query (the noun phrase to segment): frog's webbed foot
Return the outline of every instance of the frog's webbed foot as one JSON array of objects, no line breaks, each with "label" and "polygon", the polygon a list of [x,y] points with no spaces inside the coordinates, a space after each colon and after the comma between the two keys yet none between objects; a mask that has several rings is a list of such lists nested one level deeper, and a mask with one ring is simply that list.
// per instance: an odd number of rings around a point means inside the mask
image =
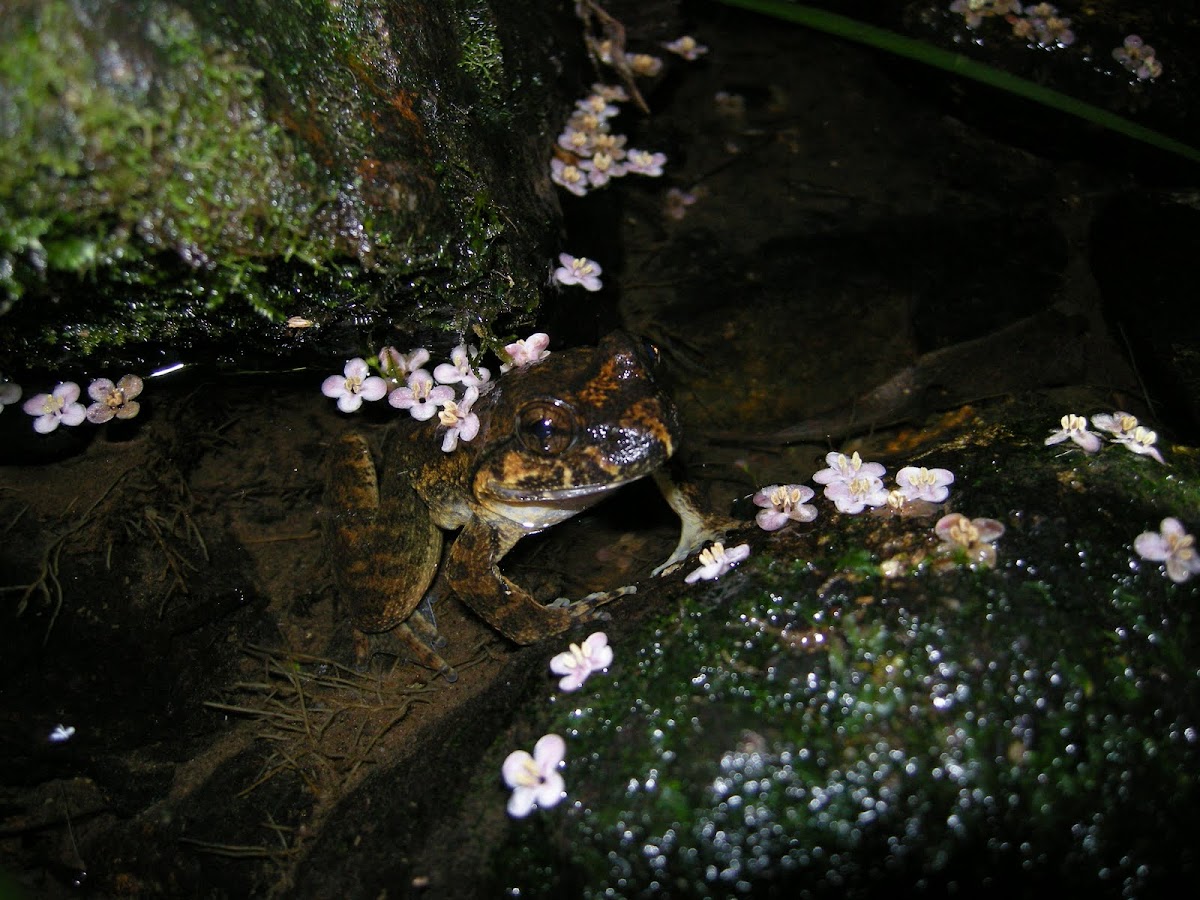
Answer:
[{"label": "frog's webbed foot", "polygon": [[477,564],[480,559],[499,560],[505,551],[493,530],[481,522],[471,522],[465,526],[452,546],[446,566],[450,583],[457,596],[478,615],[510,640],[525,645],[565,632],[577,625],[605,617],[600,607],[631,591],[627,588],[597,593],[566,605],[541,603],[528,591],[505,577],[494,562],[486,567]]},{"label": "frog's webbed foot", "polygon": [[[581,604],[596,606],[604,604],[623,596],[636,593],[638,589],[638,585],[627,585],[610,590],[593,592],[577,600],[572,600],[566,597],[560,597],[546,604],[546,608],[554,608],[571,609]],[[599,612],[594,617],[600,619],[607,618],[607,613]]]},{"label": "frog's webbed foot", "polygon": [[652,570],[653,576],[667,575],[679,569],[687,558],[702,549],[705,544],[722,539],[730,533],[745,527],[745,522],[729,517],[711,514],[703,510],[698,499],[698,492],[694,484],[673,479],[668,472],[661,470],[654,475],[656,483],[667,502],[681,519],[681,530],[678,544],[667,559]]},{"label": "frog's webbed foot", "polygon": [[431,622],[420,611],[416,611],[405,621],[386,632],[366,633],[355,628],[355,658],[360,667],[365,667],[373,656],[380,653],[408,659],[445,677],[447,682],[454,683],[458,678],[456,671],[438,652],[446,643]]}]

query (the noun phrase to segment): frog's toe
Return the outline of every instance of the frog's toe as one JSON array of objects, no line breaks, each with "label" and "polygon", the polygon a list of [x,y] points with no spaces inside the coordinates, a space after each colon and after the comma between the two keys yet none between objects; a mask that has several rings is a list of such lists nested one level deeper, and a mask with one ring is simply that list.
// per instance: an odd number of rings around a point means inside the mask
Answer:
[{"label": "frog's toe", "polygon": [[746,521],[720,516],[707,516],[702,519],[698,518],[684,519],[679,542],[670,556],[652,570],[652,576],[666,576],[680,569],[688,558],[701,550],[706,544],[716,541],[726,540],[732,534],[746,530],[747,525]]},{"label": "frog's toe", "polygon": [[[458,677],[452,666],[437,652],[446,643],[418,614],[387,632],[371,633],[356,631],[356,661],[359,668],[365,668],[375,655],[382,654],[413,662],[443,676],[449,684],[456,682]],[[410,627],[410,622],[418,627]]]},{"label": "frog's toe", "polygon": [[565,609],[571,612],[577,608],[587,609],[597,607],[623,596],[636,593],[638,589],[637,585],[627,585],[617,588],[604,591],[596,591],[576,600],[565,597],[560,597],[546,604],[547,608]]}]

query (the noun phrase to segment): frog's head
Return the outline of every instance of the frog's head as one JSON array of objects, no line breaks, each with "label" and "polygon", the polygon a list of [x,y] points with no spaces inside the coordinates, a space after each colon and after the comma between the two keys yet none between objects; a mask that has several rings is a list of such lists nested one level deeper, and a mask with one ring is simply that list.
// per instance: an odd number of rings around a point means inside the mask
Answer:
[{"label": "frog's head", "polygon": [[497,382],[479,413],[487,439],[476,462],[473,489],[475,498],[489,510],[533,532],[554,524],[601,500],[610,490],[653,472],[673,454],[679,435],[678,412],[654,379],[653,351],[622,331],[607,335],[595,349],[578,349],[552,354],[540,362],[510,372]]}]

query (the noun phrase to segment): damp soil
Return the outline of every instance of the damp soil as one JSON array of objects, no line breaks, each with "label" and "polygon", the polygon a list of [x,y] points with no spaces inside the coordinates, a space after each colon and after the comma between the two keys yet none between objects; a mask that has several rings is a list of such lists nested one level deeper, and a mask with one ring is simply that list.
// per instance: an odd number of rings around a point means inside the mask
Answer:
[{"label": "damp soil", "polygon": [[[532,691],[545,689],[553,646],[513,647],[450,597],[435,612],[459,681],[452,684],[402,659],[379,658],[360,671],[343,654],[349,598],[338,596],[321,537],[324,457],[346,429],[385,430],[387,412],[344,417],[317,390],[326,372],[249,375],[191,369],[149,382],[136,420],[34,436],[17,408],[3,415],[0,478],[4,628],[0,638],[0,863],[0,896],[285,897],[372,896],[467,896],[488,848],[453,845],[454,813],[503,822],[504,789],[464,799],[460,788],[484,748],[513,726]],[[987,93],[945,97],[920,70],[804,30],[702,7],[694,32],[713,49],[700,64],[675,66],[648,94],[653,116],[617,120],[636,144],[669,154],[667,175],[564,200],[569,250],[604,261],[607,288],[584,302],[570,289],[547,298],[539,323],[558,346],[590,340],[618,324],[654,340],[687,429],[682,461],[713,507],[726,511],[762,483],[805,480],[831,446],[893,447],[974,405],[1036,389],[1074,385],[1141,414],[1151,407],[1092,273],[1093,223],[1111,199],[1142,190],[1136,176],[1071,147],[1031,152],[1028,137],[964,124],[960,104],[977,103],[969,119],[986,118]],[[521,544],[504,569],[546,600],[639,582],[639,593],[613,604],[611,629],[665,607],[681,579],[650,580],[649,571],[673,546],[674,519],[649,485],[637,485],[585,515]],[[970,361],[1024,358],[1030,351],[1039,364],[1003,366],[975,378]],[[1050,310],[1040,328],[1014,333],[1009,327]],[[67,741],[51,738],[61,724],[75,730]],[[1170,429],[1171,409],[1154,410]]]}]

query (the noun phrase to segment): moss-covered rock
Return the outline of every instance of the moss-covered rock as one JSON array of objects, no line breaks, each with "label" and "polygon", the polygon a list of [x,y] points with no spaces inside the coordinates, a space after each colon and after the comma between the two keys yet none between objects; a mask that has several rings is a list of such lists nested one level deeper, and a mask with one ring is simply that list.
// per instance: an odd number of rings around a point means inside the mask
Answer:
[{"label": "moss-covered rock", "polygon": [[[347,338],[337,326],[478,331],[486,341],[498,317],[525,315],[534,305],[559,218],[544,166],[550,126],[576,87],[556,83],[582,45],[568,10],[541,0],[496,5],[477,0],[434,4],[377,0],[256,2],[54,0],[9,4],[0,37],[0,371],[176,357],[227,360],[290,355],[308,343],[329,349]],[[306,319],[316,327],[286,329],[289,315]]]},{"label": "moss-covered rock", "polygon": [[1199,468],[1194,451],[1175,447],[1165,467],[1111,444],[1095,456],[1042,445],[1055,411],[1048,407],[975,423],[972,431],[923,453],[919,464],[949,466],[957,475],[949,506],[968,515],[993,517],[1006,524],[995,567],[974,568],[937,550],[936,516],[838,515],[826,504],[816,522],[758,538],[752,560],[711,587],[685,595],[674,612],[618,643],[611,674],[594,677],[578,695],[560,695],[494,747],[476,788],[486,791],[506,753],[552,731],[567,737],[566,802],[510,823],[493,856],[495,885],[529,896],[852,896],[904,889],[932,892],[1066,886],[1102,895],[1147,896],[1197,865],[1195,848],[1181,827],[1195,807],[1200,710],[1196,594],[1192,583],[1174,584],[1132,550],[1134,537],[1173,514],[1194,530],[1200,519]]}]

